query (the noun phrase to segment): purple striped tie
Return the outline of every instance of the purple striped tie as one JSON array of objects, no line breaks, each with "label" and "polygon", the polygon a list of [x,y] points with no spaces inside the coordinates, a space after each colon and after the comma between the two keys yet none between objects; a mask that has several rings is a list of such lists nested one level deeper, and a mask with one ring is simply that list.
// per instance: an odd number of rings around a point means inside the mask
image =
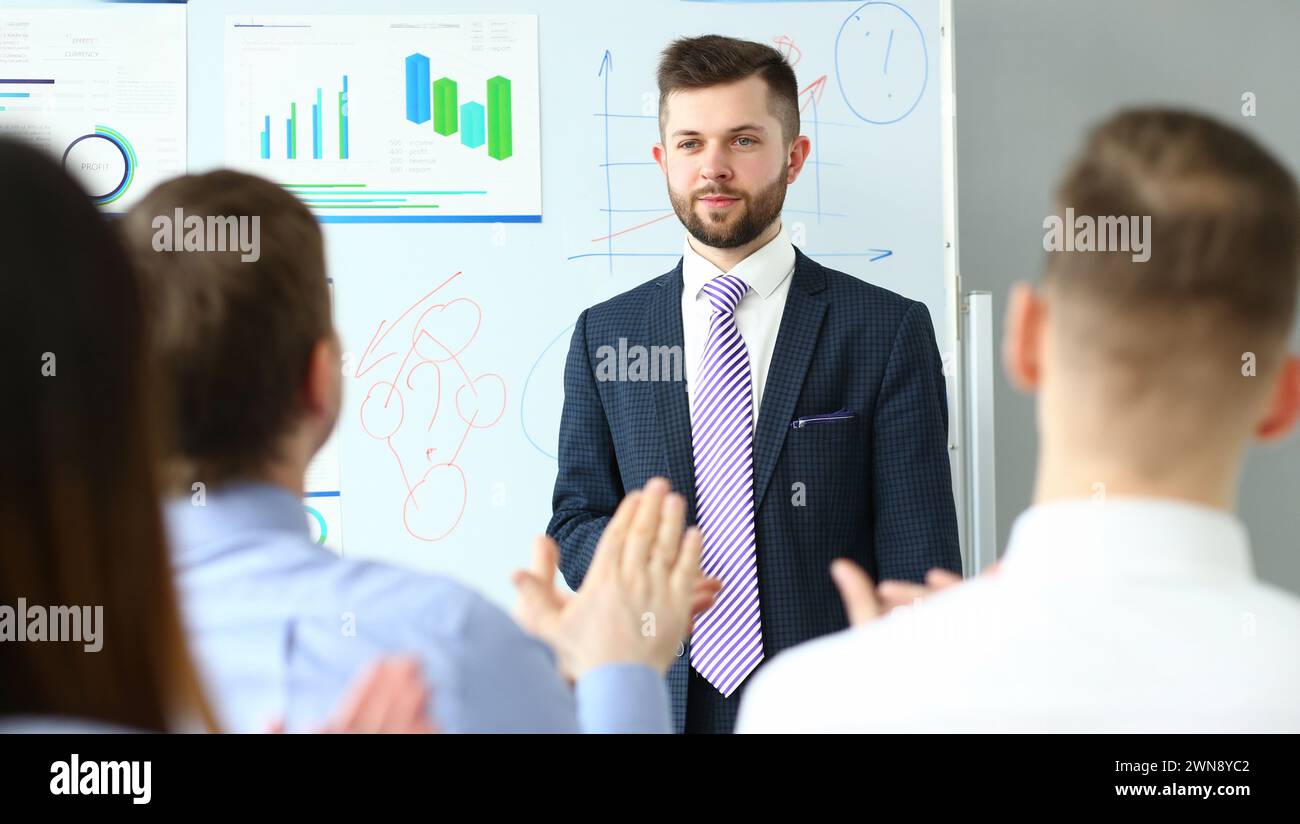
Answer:
[{"label": "purple striped tie", "polygon": [[749,287],[736,276],[722,275],[706,283],[701,290],[713,305],[709,331],[694,390],[691,411],[698,522],[703,533],[702,569],[706,575],[720,579],[724,585],[716,604],[697,619],[690,646],[690,665],[725,696],[730,696],[763,658],[757,570],[753,494],[753,406],[750,365],[746,345],[735,323],[734,310]]}]

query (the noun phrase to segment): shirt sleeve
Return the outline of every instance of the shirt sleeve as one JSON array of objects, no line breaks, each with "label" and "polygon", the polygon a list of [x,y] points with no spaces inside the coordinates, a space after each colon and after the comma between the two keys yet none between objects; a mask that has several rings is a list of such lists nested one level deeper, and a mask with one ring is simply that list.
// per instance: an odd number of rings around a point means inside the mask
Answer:
[{"label": "shirt sleeve", "polygon": [[436,682],[431,701],[441,730],[459,733],[573,733],[579,731],[573,693],[560,675],[549,647],[525,633],[504,611],[476,595],[468,595],[469,602],[450,636],[445,626],[441,631],[448,654],[445,668]]},{"label": "shirt sleeve", "polygon": [[525,632],[502,610],[478,596],[473,597],[455,636],[452,665],[444,680],[444,700],[432,695],[435,714],[447,732],[654,733],[670,731],[668,692],[663,677],[647,665],[612,664],[592,669],[571,689],[558,671],[551,649]]},{"label": "shirt sleeve", "polygon": [[665,678],[650,666],[629,664],[610,664],[595,668],[578,680],[576,688],[579,727],[586,733],[669,733],[671,729],[668,692]]}]

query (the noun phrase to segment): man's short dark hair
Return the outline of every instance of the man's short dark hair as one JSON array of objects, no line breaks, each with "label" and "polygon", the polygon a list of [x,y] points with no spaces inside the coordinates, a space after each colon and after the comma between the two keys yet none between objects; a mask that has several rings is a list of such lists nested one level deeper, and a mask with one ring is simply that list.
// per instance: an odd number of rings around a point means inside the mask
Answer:
[{"label": "man's short dark hair", "polygon": [[[1300,283],[1300,192],[1290,172],[1249,134],[1214,119],[1188,111],[1155,108],[1123,110],[1094,128],[1056,192],[1056,206],[1085,215],[1146,215],[1151,217],[1150,260],[1134,263],[1127,252],[1051,253],[1044,278],[1053,289],[1068,295],[1074,308],[1133,320],[1129,327],[1156,352],[1165,346],[1154,333],[1159,322],[1171,318],[1187,349],[1212,349],[1217,343],[1229,353],[1253,349],[1261,334],[1283,341],[1293,320]],[[1194,319],[1213,331],[1208,337],[1186,337]],[[1115,337],[1121,324],[1111,323],[1107,336]]]},{"label": "man's short dark hair", "polygon": [[[1050,252],[1044,278],[1060,334],[1060,349],[1071,369],[1099,377],[1093,390],[1105,396],[1111,408],[1126,412],[1156,403],[1167,417],[1165,435],[1175,438],[1174,418],[1223,421],[1227,409],[1249,407],[1226,400],[1268,385],[1262,377],[1275,375],[1283,363],[1300,287],[1300,192],[1290,171],[1243,130],[1192,112],[1155,108],[1121,111],[1095,128],[1056,192],[1056,208],[1090,216],[1149,216],[1148,260],[1140,262],[1124,251]],[[1142,442],[1157,454],[1173,447],[1147,434]],[[1262,380],[1242,380],[1258,373]]]},{"label": "man's short dark hair", "polygon": [[[178,177],[157,187],[133,208],[122,223],[128,245],[142,278],[150,316],[152,359],[163,375],[168,403],[169,456],[173,471],[172,485],[201,481],[211,486],[255,476],[273,459],[302,411],[301,391],[315,344],[333,333],[322,233],[310,210],[295,196],[269,180],[224,169],[203,175]],[[156,251],[153,244],[155,216],[171,216],[177,208],[187,217],[258,216],[260,223],[260,257],[252,262],[242,261],[240,251]]]},{"label": "man's short dark hair", "polygon": [[666,109],[668,98],[673,92],[700,89],[741,81],[755,75],[761,76],[768,88],[769,111],[781,122],[783,140],[789,144],[800,132],[798,87],[794,70],[778,50],[765,44],[717,35],[675,39],[663,52],[657,74],[659,93],[659,120],[661,136],[666,124]]}]

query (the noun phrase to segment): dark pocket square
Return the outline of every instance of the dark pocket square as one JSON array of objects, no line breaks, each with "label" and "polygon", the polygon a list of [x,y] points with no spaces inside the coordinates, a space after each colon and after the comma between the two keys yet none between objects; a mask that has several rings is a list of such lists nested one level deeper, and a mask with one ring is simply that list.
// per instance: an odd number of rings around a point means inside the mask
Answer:
[{"label": "dark pocket square", "polygon": [[856,417],[856,413],[848,409],[842,409],[835,412],[814,415],[797,418],[790,423],[790,429],[801,429],[808,425],[825,424],[851,420]]}]

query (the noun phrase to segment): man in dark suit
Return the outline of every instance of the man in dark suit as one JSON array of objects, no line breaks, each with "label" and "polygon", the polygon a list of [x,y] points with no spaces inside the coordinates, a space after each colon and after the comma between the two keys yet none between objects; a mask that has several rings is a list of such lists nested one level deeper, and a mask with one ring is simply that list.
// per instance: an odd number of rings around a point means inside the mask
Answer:
[{"label": "man in dark suit", "polygon": [[548,532],[560,545],[561,569],[570,587],[580,586],[601,532],[620,499],[655,475],[665,475],[689,502],[688,518],[704,531],[703,570],[724,584],[716,604],[700,617],[669,676],[677,731],[731,732],[745,681],[763,660],[790,646],[846,627],[846,614],[827,569],[837,556],[855,559],[875,579],[921,580],[930,567],[961,571],[948,459],[945,383],[929,314],[924,305],[820,265],[799,252],[785,236],[780,218],[786,188],[800,174],[811,146],[799,132],[798,90],[793,69],[771,46],[709,35],[675,41],[664,53],[659,69],[661,141],[652,152],[665,175],[673,208],[687,230],[682,259],[671,272],[583,312],[577,321],[567,361],[557,480]]}]

